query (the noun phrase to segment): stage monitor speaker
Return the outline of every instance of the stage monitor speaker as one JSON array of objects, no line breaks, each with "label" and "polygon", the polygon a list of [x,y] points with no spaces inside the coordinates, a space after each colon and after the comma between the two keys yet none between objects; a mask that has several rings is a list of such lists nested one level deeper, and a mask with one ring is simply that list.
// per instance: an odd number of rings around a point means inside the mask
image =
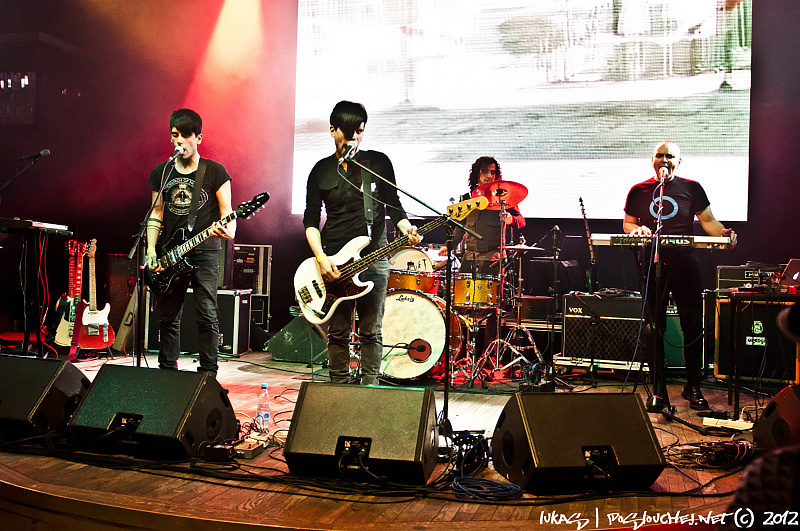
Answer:
[{"label": "stage monitor speaker", "polygon": [[327,355],[327,342],[325,336],[318,327],[310,323],[302,315],[295,318],[268,341],[264,347],[276,361],[281,361],[305,363],[320,363]]},{"label": "stage monitor speaker", "polygon": [[753,428],[754,441],[759,448],[770,449],[786,446],[800,444],[800,385],[790,385],[779,392],[764,410],[762,417],[757,421]]},{"label": "stage monitor speaker", "polygon": [[238,431],[235,415],[226,391],[209,373],[164,370],[104,364],[68,425],[80,437],[86,441],[94,441],[102,437],[109,442],[111,450],[163,458],[200,456],[202,447],[235,439]]},{"label": "stage monitor speaker", "polygon": [[0,360],[0,440],[11,441],[43,434],[64,427],[90,386],[89,381],[80,370],[70,363],[63,360],[1,355]]},{"label": "stage monitor speaker", "polygon": [[532,492],[541,493],[583,492],[587,490],[636,490],[650,488],[666,465],[660,446],[641,399],[637,394],[603,393],[517,393],[508,402],[501,413],[492,438],[492,456],[495,470],[516,484]]},{"label": "stage monitor speaker", "polygon": [[340,466],[342,475],[363,480],[368,478],[359,463],[359,458],[371,475],[387,478],[390,482],[425,485],[436,464],[438,455],[438,430],[436,422],[435,399],[432,389],[391,388],[324,383],[302,382],[299,394],[284,448],[284,454],[290,473],[305,476],[340,477]]}]

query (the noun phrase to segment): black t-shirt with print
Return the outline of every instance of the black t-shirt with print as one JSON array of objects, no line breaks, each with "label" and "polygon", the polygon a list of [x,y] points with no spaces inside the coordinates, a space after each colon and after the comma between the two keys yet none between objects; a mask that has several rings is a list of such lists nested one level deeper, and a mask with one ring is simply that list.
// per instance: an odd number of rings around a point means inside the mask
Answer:
[{"label": "black t-shirt with print", "polygon": [[[675,176],[665,184],[664,193],[664,206],[662,214],[663,229],[662,234],[681,235],[691,235],[694,231],[694,223],[695,215],[703,211],[711,204],[701,185],[695,181]],[[658,193],[656,189],[658,182],[654,177],[632,187],[628,194],[624,210],[627,214],[637,218],[640,225],[645,225],[654,232],[656,228]]]},{"label": "black t-shirt with print", "polygon": [[[164,246],[168,246],[177,232],[182,230],[182,240],[202,231],[220,218],[219,204],[216,198],[216,191],[231,178],[224,166],[210,159],[201,159],[206,161],[206,169],[201,192],[194,229],[191,234],[185,234],[186,227],[194,189],[196,171],[190,174],[182,174],[175,171],[171,162],[161,163],[152,171],[147,184],[156,191],[161,188],[162,176],[167,180],[163,194],[164,205],[163,228],[158,243]],[[218,238],[209,238],[196,247],[196,249],[217,250],[221,247]]]}]

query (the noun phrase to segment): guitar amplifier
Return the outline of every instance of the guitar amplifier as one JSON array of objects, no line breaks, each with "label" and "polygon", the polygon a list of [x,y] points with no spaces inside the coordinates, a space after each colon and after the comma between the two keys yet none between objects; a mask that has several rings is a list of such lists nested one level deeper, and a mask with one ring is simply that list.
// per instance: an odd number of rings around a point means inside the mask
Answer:
[{"label": "guitar amplifier", "polygon": [[772,273],[782,271],[783,267],[778,265],[751,263],[739,266],[717,266],[717,289],[729,289],[743,286],[747,284],[756,285],[766,283],[766,278]]},{"label": "guitar amplifier", "polygon": [[[251,314],[251,290],[218,290],[219,353],[223,355],[236,356],[249,350],[249,341]],[[181,319],[181,353],[198,353],[197,343],[196,312],[193,294],[193,290],[189,287],[186,298]],[[160,307],[158,303],[159,299],[155,298],[155,304],[150,304],[150,293],[148,289],[147,298],[148,311],[146,315],[146,323],[145,350],[158,351],[160,343],[159,332]]]},{"label": "guitar amplifier", "polygon": [[[750,301],[733,317],[737,320],[738,336],[732,340],[736,341],[740,379],[744,381],[755,381],[800,384],[800,346],[781,333],[777,324],[777,315],[788,303],[757,301]],[[719,378],[727,378],[730,372],[729,357],[731,346],[730,313],[730,300],[720,296],[716,301],[714,375]]]},{"label": "guitar amplifier", "polygon": [[251,289],[253,295],[270,296],[272,252],[272,245],[235,244],[233,247],[229,287],[233,289]]},{"label": "guitar amplifier", "polygon": [[[589,367],[593,363],[597,368],[630,369],[638,370],[647,359],[643,340],[636,353],[636,345],[639,340],[642,321],[642,299],[638,296],[603,296],[599,294],[577,293],[564,296],[564,315],[562,329],[562,352],[554,361],[556,365]],[[664,342],[667,368],[685,368],[683,356],[683,339],[676,308],[668,304],[667,313],[667,325]]]}]

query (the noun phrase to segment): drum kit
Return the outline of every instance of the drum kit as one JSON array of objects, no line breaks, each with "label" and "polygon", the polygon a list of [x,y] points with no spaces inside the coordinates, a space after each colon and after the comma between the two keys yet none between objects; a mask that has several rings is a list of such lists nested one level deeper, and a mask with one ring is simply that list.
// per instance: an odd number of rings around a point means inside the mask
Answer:
[{"label": "drum kit", "polygon": [[[517,245],[505,245],[505,224],[501,224],[500,251],[496,266],[497,276],[459,273],[458,257],[451,257],[452,276],[449,294],[444,283],[448,256],[440,256],[439,246],[402,248],[389,259],[390,271],[383,323],[383,353],[381,369],[384,376],[396,379],[415,379],[425,376],[440,378],[445,374],[445,348],[450,348],[451,384],[460,373],[471,387],[475,379],[482,381],[516,366],[522,369],[544,363],[530,333],[518,320],[505,322],[512,327],[505,339],[501,335],[503,315],[519,315],[516,306],[522,293],[521,256],[528,251],[545,251],[540,247],[525,245],[524,236]],[[488,209],[498,211],[497,215],[504,218],[506,209],[515,207],[528,195],[526,186],[510,181],[494,181],[476,188],[474,195],[483,195],[489,199]],[[450,338],[446,341],[446,298],[452,296],[452,311],[449,317]],[[481,352],[475,352],[476,338],[482,330],[485,345]],[[511,343],[521,333],[527,341],[527,347]],[[521,266],[516,270],[509,265],[518,258]],[[524,354],[525,350],[532,350],[532,356]]]}]

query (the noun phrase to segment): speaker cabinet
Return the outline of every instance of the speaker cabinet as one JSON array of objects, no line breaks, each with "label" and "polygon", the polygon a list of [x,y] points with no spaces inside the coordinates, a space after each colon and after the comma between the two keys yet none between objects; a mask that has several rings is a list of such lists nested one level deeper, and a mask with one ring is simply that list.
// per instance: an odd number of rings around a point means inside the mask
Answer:
[{"label": "speaker cabinet", "polygon": [[64,427],[89,387],[90,383],[80,370],[70,363],[63,360],[34,358],[18,356],[0,355],[0,440],[11,441],[43,434]]},{"label": "speaker cabinet", "polygon": [[390,482],[425,485],[435,466],[438,454],[438,435],[434,395],[432,389],[394,388],[303,382],[301,388],[285,444],[284,453],[290,473],[298,475],[340,477],[340,472],[346,477],[368,479],[359,463],[358,455],[371,474],[387,478]]},{"label": "speaker cabinet", "polygon": [[272,245],[235,244],[233,248],[231,270],[230,287],[237,289],[251,289],[254,295],[270,295],[272,254]]},{"label": "speaker cabinet", "polygon": [[327,356],[327,341],[322,331],[316,326],[310,323],[302,315],[297,317],[272,337],[265,345],[265,350],[270,353],[275,361],[281,361],[307,363],[318,363]]},{"label": "speaker cabinet", "polygon": [[[735,317],[738,325],[738,337],[732,339],[736,341],[740,379],[747,381],[800,383],[800,346],[781,333],[777,325],[777,314],[788,305],[774,302],[752,301],[745,304]],[[730,372],[729,355],[731,350],[730,299],[718,298],[716,315],[714,373],[719,378],[727,378]]]},{"label": "speaker cabinet", "polygon": [[531,394],[517,393],[508,402],[501,413],[492,438],[492,456],[495,470],[514,483],[532,492],[541,493],[582,492],[588,489],[647,489],[654,483],[666,465],[663,455],[641,398],[636,394],[604,393],[535,393]]},{"label": "speaker cabinet", "polygon": [[[647,360],[643,342],[635,361],[633,357],[639,336],[642,311],[642,301],[640,296],[628,296],[610,297],[597,294],[579,293],[564,296],[564,313],[562,355],[556,363],[560,365],[589,366],[594,361],[595,366],[602,368],[623,369],[632,368],[638,370],[643,362]],[[676,307],[671,303],[667,306],[666,325],[664,342],[665,356],[667,367],[677,369],[685,368],[683,353],[683,336]]]},{"label": "speaker cabinet", "polygon": [[639,333],[641,318],[641,297],[604,297],[587,294],[573,294],[564,296],[564,308],[562,356],[558,364],[581,365],[590,365],[592,360],[597,367],[612,368],[639,368],[642,358],[635,360],[633,358]]},{"label": "speaker cabinet", "polygon": [[109,254],[107,258],[108,264],[108,293],[106,299],[110,306],[108,321],[115,332],[119,335],[120,328],[123,323],[128,305],[135,288],[137,277],[136,261],[127,259],[127,255],[115,254]]},{"label": "speaker cabinet", "polygon": [[85,441],[93,441],[102,437],[110,442],[113,450],[162,457],[194,457],[199,454],[201,446],[235,439],[238,431],[234,412],[227,394],[214,377],[206,373],[152,369],[104,364],[98,373],[68,426]]},{"label": "speaker cabinet", "polygon": [[778,393],[765,409],[762,416],[756,423],[753,428],[754,441],[759,448],[774,449],[779,447],[800,444],[800,386],[792,385],[785,388]]},{"label": "speaker cabinet", "polygon": [[[250,318],[250,307],[251,297],[250,290],[218,290],[217,295],[219,330],[219,353],[223,355],[236,356],[249,350]],[[184,353],[198,353],[198,336],[196,323],[197,315],[196,307],[192,288],[188,288],[181,318],[180,350]],[[144,346],[146,350],[158,351],[160,343],[159,322],[161,312],[159,298],[155,297],[155,303],[151,305],[151,294],[148,289],[146,298],[149,310],[146,319],[146,325],[147,333]]]}]

